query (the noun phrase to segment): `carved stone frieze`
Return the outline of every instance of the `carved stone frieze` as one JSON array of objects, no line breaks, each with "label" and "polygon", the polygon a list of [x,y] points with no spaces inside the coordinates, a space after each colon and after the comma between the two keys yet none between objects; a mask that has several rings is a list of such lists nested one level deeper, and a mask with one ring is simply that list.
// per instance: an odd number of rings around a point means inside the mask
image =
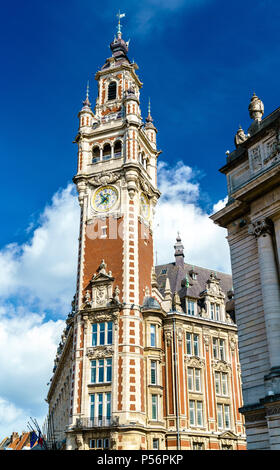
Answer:
[{"label": "carved stone frieze", "polygon": [[110,322],[117,323],[118,319],[118,316],[115,311],[114,313],[113,311],[109,312],[99,311],[100,312],[93,311],[86,313],[88,314],[88,318],[90,322],[99,323],[106,322]]},{"label": "carved stone frieze", "polygon": [[185,355],[184,360],[185,364],[190,367],[201,368],[205,366],[205,360],[201,358],[195,356],[191,356]]},{"label": "carved stone frieze", "polygon": [[98,175],[96,175],[96,176],[89,179],[89,183],[93,186],[97,186],[96,187],[109,184],[113,184],[123,176],[123,172],[109,172],[103,171]]},{"label": "carved stone frieze", "polygon": [[231,369],[231,365],[228,363],[224,361],[218,360],[214,360],[214,358],[211,362],[213,369],[217,370],[215,371],[225,372],[229,372]]},{"label": "carved stone frieze", "polygon": [[86,353],[87,357],[89,357],[89,359],[92,359],[97,358],[98,359],[106,357],[110,357],[113,355],[114,351],[113,347],[111,346],[97,346],[95,347],[88,347]]}]

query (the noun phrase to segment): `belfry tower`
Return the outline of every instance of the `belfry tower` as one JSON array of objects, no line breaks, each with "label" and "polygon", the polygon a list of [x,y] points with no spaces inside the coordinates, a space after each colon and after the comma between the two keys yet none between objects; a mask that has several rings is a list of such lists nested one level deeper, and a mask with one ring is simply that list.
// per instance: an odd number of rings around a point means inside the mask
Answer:
[{"label": "belfry tower", "polygon": [[231,276],[186,263],[183,244],[179,233],[176,240],[174,262],[155,267],[153,257],[153,215],[160,193],[157,187],[157,160],[159,153],[156,142],[157,130],[154,126],[149,102],[147,119],[142,120],[140,108],[140,92],[142,84],[137,75],[137,65],[128,59],[128,43],[123,40],[119,21],[117,36],[110,45],[112,55],[95,75],[98,91],[95,108],[90,104],[89,85],[79,116],[79,128],[75,141],[78,147],[78,167],[73,180],[78,190],[80,207],[80,227],[76,293],[57,352],[47,400],[49,404],[48,425],[48,443],[49,447],[71,450],[106,449],[127,450],[240,449],[245,448],[243,426],[238,409],[241,405],[239,364],[233,300],[227,313],[226,293],[232,287]]},{"label": "belfry tower", "polygon": [[[84,430],[88,423],[92,440],[100,438],[100,428],[103,429],[102,440],[111,438],[112,430],[117,434],[118,424],[123,430],[121,438],[125,448],[141,448],[142,428],[146,426],[146,413],[147,401],[144,371],[144,342],[145,328],[141,306],[151,294],[151,286],[153,262],[153,245],[152,224],[154,208],[160,195],[157,186],[157,158],[159,154],[156,144],[156,130],[149,110],[146,122],[142,120],[139,101],[142,84],[136,73],[138,66],[128,58],[128,43],[123,40],[119,22],[117,36],[110,45],[112,55],[95,75],[98,85],[98,94],[94,111],[89,100],[89,89],[79,116],[79,130],[76,140],[78,147],[78,167],[74,181],[77,187],[81,210],[78,265],[74,323],[74,364],[70,413],[76,430],[78,421]],[[68,432],[68,447],[73,449],[72,439],[77,437],[77,431]],[[96,427],[99,433],[91,432]]]}]

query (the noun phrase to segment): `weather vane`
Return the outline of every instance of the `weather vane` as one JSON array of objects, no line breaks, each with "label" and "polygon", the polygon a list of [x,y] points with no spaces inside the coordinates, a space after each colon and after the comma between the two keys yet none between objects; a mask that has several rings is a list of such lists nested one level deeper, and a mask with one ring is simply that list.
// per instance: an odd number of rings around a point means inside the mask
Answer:
[{"label": "weather vane", "polygon": [[117,30],[118,34],[121,34],[121,21],[120,23],[121,18],[125,17],[125,13],[120,13],[120,9],[117,15],[116,15],[118,18],[118,25]]}]

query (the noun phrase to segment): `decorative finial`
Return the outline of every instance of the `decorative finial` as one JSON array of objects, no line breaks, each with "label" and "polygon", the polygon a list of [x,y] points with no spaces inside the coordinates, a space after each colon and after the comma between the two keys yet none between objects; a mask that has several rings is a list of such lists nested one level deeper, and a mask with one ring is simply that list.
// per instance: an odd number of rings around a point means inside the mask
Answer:
[{"label": "decorative finial", "polygon": [[260,122],[264,113],[264,105],[263,103],[257,96],[254,92],[252,97],[248,108],[251,119]]},{"label": "decorative finial", "polygon": [[90,107],[91,104],[89,100],[89,80],[87,83],[86,94],[86,98],[84,102],[83,100],[83,105],[86,106]]},{"label": "decorative finial", "polygon": [[118,37],[121,37],[122,33],[121,32],[121,26],[122,28],[121,21],[120,23],[121,18],[125,17],[125,13],[120,13],[120,9],[117,15],[116,15],[118,18],[118,25],[117,27]]},{"label": "decorative finial", "polygon": [[151,102],[149,97],[148,106],[148,115],[146,119],[147,124],[148,123],[152,123],[153,121],[151,114]]}]

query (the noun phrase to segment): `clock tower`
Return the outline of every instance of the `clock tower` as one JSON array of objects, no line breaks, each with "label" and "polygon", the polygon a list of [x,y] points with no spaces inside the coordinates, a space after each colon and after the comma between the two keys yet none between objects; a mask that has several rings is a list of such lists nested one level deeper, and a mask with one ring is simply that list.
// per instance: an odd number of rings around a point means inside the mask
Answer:
[{"label": "clock tower", "polygon": [[[75,140],[78,147],[78,161],[77,172],[73,180],[78,190],[80,209],[80,229],[76,293],[71,321],[73,329],[73,369],[71,386],[70,419],[67,435],[67,448],[72,449],[91,440],[97,446],[98,438],[104,449],[110,439],[110,447],[132,449],[146,448],[147,407],[153,406],[147,394],[147,386],[145,378],[145,337],[150,334],[148,307],[143,314],[142,306],[152,301],[153,257],[153,221],[154,209],[160,194],[157,188],[157,160],[159,153],[156,142],[157,130],[154,125],[149,106],[147,119],[143,121],[140,108],[140,92],[142,84],[136,72],[139,67],[128,59],[128,43],[123,40],[119,21],[117,36],[110,45],[112,55],[95,75],[98,87],[96,103],[93,110],[89,98],[89,87],[79,115],[79,130]],[[161,325],[159,317],[165,313],[158,311],[152,325]],[[158,327],[158,338],[162,337]]]}]

